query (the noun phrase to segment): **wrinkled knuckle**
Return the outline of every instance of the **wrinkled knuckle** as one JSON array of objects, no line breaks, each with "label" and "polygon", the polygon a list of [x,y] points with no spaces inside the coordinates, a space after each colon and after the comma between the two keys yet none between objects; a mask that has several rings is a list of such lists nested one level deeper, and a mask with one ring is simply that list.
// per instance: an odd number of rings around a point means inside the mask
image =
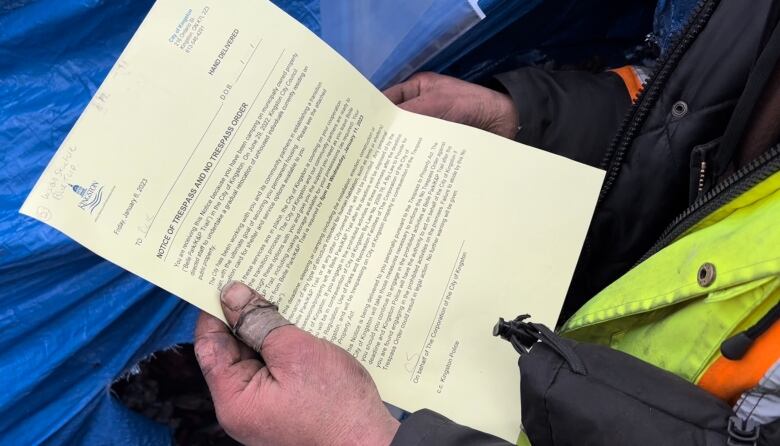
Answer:
[{"label": "wrinkled knuckle", "polygon": [[215,365],[214,360],[216,356],[216,346],[212,339],[205,337],[203,337],[196,340],[194,344],[194,352],[197,360],[201,367],[204,374],[211,371]]},{"label": "wrinkled knuckle", "polygon": [[200,351],[204,352],[212,350],[214,341],[215,339],[213,333],[204,333],[206,334],[201,334],[195,337],[194,341],[193,341],[196,354]]},{"label": "wrinkled knuckle", "polygon": [[437,77],[436,73],[428,72],[421,72],[413,75],[410,79],[412,81],[418,83],[421,89],[423,89],[431,85],[436,81]]},{"label": "wrinkled knuckle", "polygon": [[197,337],[194,341],[194,351],[196,358],[199,361],[204,358],[208,355],[211,349],[209,340],[205,337]]}]

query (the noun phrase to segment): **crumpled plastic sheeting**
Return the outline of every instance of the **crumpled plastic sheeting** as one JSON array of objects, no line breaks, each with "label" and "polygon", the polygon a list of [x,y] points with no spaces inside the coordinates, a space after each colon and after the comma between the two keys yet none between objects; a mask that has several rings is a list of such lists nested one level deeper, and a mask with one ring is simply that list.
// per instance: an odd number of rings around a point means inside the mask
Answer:
[{"label": "crumpled plastic sheeting", "polygon": [[[645,0],[629,2],[622,0],[496,0],[480,3],[487,17],[421,69],[441,72],[474,82],[490,82],[493,75],[523,66],[534,65],[555,68],[599,69],[643,62],[635,52],[652,28],[655,0]],[[676,14],[683,17],[686,13],[684,4],[696,0],[662,0],[677,4]],[[662,22],[654,32],[659,34],[667,32]]]},{"label": "crumpled plastic sheeting", "polygon": [[[0,444],[164,445],[172,442],[169,429],[127,409],[109,394],[110,384],[145,356],[177,343],[191,342],[197,311],[193,307],[95,255],[53,229],[19,214],[17,209],[154,2],[150,0],[74,1],[70,0],[0,1],[0,198],[0,400]],[[279,1],[282,8],[318,32],[318,0],[296,1]]]},{"label": "crumpled plastic sheeting", "polygon": [[666,53],[676,36],[683,30],[684,26],[688,21],[692,11],[694,10],[699,0],[658,0],[654,16],[653,34],[649,38],[657,44],[662,54]]},{"label": "crumpled plastic sheeting", "polygon": [[[479,22],[484,16],[475,0],[364,0],[356,1],[334,0],[320,0],[322,29],[320,36],[378,88],[385,89],[406,78]],[[497,0],[490,0],[484,3],[495,3]]]}]

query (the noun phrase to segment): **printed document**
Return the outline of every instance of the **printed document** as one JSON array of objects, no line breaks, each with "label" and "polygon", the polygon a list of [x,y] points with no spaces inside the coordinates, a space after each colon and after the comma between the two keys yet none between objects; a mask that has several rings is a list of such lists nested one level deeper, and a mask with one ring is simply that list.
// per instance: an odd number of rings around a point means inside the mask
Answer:
[{"label": "printed document", "polygon": [[555,324],[604,178],[601,171],[477,129],[403,111],[396,107],[333,50],[271,3],[260,0],[158,0],[29,195],[21,211],[56,228],[99,255],[222,319],[218,296],[220,287],[235,278],[264,293],[296,325],[345,348],[367,368],[387,401],[411,412],[426,407],[459,422],[514,442],[520,430],[519,373],[511,344],[492,337],[491,329],[498,318],[530,313],[536,322]]}]

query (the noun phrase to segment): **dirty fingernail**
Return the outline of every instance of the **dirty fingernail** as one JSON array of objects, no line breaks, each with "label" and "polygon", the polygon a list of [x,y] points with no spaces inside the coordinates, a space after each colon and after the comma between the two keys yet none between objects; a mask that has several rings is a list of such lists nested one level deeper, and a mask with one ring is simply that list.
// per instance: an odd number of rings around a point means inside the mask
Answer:
[{"label": "dirty fingernail", "polygon": [[223,304],[233,311],[238,311],[245,307],[251,300],[253,296],[253,292],[249,287],[242,283],[237,281],[231,281],[224,286],[221,293],[221,300]]}]

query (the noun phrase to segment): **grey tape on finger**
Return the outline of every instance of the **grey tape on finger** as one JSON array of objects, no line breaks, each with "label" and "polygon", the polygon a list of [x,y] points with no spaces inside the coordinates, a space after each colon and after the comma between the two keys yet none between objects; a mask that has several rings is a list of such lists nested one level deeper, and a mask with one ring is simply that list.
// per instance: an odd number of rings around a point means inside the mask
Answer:
[{"label": "grey tape on finger", "polygon": [[266,300],[259,293],[254,293],[252,300],[242,309],[241,314],[233,330],[237,337],[249,346],[259,353],[261,353],[263,343],[268,334],[273,330],[280,327],[292,324],[278,312],[278,307],[272,303]]}]

